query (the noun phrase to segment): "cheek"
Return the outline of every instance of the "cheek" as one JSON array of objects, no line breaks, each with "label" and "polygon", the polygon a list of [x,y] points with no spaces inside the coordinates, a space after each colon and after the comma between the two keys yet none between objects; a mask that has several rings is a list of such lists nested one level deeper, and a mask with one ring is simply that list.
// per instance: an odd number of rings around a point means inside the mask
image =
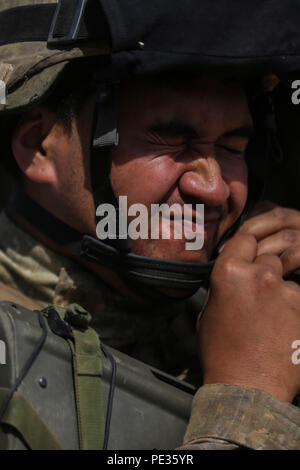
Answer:
[{"label": "cheek", "polygon": [[134,159],[118,165],[112,155],[111,176],[112,186],[116,196],[127,195],[128,199],[128,204],[141,203],[147,206],[152,203],[159,203],[165,199],[177,178],[176,170],[172,166],[168,159],[163,157],[151,159],[147,156]]},{"label": "cheek", "polygon": [[230,162],[223,166],[222,170],[224,179],[228,185],[230,190],[230,210],[235,213],[241,213],[245,205],[247,200],[248,190],[248,171],[247,166],[245,161],[238,161],[234,162]]},{"label": "cheek", "polygon": [[236,181],[232,182],[230,186],[231,200],[231,210],[239,215],[242,211],[245,205],[247,200],[248,191],[247,178],[244,182],[240,181]]},{"label": "cheek", "polygon": [[217,237],[218,241],[233,225],[238,219],[242,213],[246,204],[248,194],[247,171],[246,172],[233,179],[228,182],[227,183],[230,189],[230,197],[228,201],[228,204],[226,216],[222,221],[218,229],[218,233]]}]

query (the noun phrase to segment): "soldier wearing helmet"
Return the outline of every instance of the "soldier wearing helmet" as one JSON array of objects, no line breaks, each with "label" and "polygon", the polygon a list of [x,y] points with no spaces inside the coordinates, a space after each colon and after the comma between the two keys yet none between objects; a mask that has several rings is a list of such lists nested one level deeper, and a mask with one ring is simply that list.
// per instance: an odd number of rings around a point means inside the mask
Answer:
[{"label": "soldier wearing helmet", "polygon": [[[12,4],[4,0],[0,4],[0,24],[5,26],[0,34],[0,77],[6,88],[5,102],[0,109],[1,128],[5,137],[4,163],[15,175],[16,187],[10,202],[1,216],[0,263],[1,299],[13,301],[31,309],[40,309],[50,304],[65,306],[76,301],[92,313],[94,325],[105,343],[151,365],[201,385],[196,395],[183,448],[214,449],[246,447],[256,449],[299,447],[299,411],[292,403],[300,388],[300,373],[291,360],[291,343],[300,337],[299,324],[300,292],[298,285],[284,279],[299,266],[300,214],[294,210],[279,208],[260,212],[243,222],[261,196],[268,160],[274,150],[274,123],[271,103],[258,84],[260,75],[267,73],[289,73],[299,66],[290,59],[283,64],[284,52],[268,41],[272,21],[260,33],[261,42],[250,41],[243,24],[250,19],[254,22],[254,8],[248,3],[237,30],[230,29],[233,1],[223,5],[223,25],[229,36],[226,42],[217,32],[221,12],[191,0],[173,9],[169,2],[154,2],[156,9],[145,2],[89,1],[68,2],[21,0]],[[195,205],[204,204],[204,248],[190,251],[185,249],[186,239],[177,237],[134,239],[124,228],[108,241],[99,240],[96,235],[99,204],[111,204],[119,214],[118,197],[127,196],[128,206],[142,204],[151,216],[151,204],[190,205],[193,229],[197,230]],[[197,314],[187,300],[200,288],[208,292],[198,323],[197,342],[201,365],[197,363],[195,333]],[[179,32],[180,18],[187,14],[184,38]],[[269,2],[262,2],[261,13],[269,12]],[[209,30],[216,33],[215,39],[207,40]],[[288,14],[291,1],[280,13]],[[148,16],[141,12],[141,7],[149,9]]]}]

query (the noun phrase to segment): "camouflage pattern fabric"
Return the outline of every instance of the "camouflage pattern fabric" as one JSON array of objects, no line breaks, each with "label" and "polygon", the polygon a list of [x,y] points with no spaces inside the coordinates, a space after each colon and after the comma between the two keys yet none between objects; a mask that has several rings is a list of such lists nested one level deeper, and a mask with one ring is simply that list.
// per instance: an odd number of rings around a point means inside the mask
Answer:
[{"label": "camouflage pattern fabric", "polygon": [[92,326],[99,331],[102,341],[108,345],[140,360],[174,375],[184,377],[187,365],[197,364],[194,329],[197,316],[188,311],[185,302],[168,301],[164,304],[161,299],[152,301],[148,299],[146,303],[138,304],[121,295],[81,265],[67,258],[62,257],[44,246],[14,224],[3,212],[0,216],[0,282],[10,288],[10,296],[3,297],[4,291],[0,289],[2,300],[12,300],[11,293],[15,290],[25,300],[24,307],[30,302],[37,308],[43,308],[50,304],[64,307],[72,303],[78,303],[93,315]]},{"label": "camouflage pattern fabric", "polygon": [[[108,54],[109,50],[107,44],[98,40],[97,44],[85,44],[81,47],[76,47],[64,49],[47,48],[47,43],[44,41],[32,41],[30,42],[21,42],[13,44],[0,45],[0,80],[5,83],[7,95],[5,104],[0,104],[0,112],[6,112],[19,111],[37,103],[49,89],[67,64],[69,60],[94,56]],[[38,4],[58,3],[57,0],[0,0],[0,13],[5,10],[15,7]]]},{"label": "camouflage pattern fabric", "polygon": [[194,398],[190,422],[185,436],[183,449],[195,450],[200,449],[231,449],[246,448],[258,450],[300,450],[300,411],[298,407],[274,398],[266,392],[256,389],[231,385],[213,384],[201,387]]},{"label": "camouflage pattern fabric", "polygon": [[[156,302],[138,305],[123,297],[80,265],[51,251],[17,226],[4,213],[0,214],[0,284],[0,292],[1,300],[8,300],[21,303],[29,308],[42,308],[52,303],[62,307],[72,303],[79,303],[93,314],[94,324],[104,342],[145,362],[177,375],[184,377],[187,366],[197,361],[194,355],[195,345],[194,331],[195,317],[187,310],[185,302],[172,302],[166,305]],[[201,386],[194,398],[190,421],[181,450],[232,449],[248,448],[253,449],[300,449],[300,409],[291,404],[275,399],[263,391],[239,386],[218,384]]]}]

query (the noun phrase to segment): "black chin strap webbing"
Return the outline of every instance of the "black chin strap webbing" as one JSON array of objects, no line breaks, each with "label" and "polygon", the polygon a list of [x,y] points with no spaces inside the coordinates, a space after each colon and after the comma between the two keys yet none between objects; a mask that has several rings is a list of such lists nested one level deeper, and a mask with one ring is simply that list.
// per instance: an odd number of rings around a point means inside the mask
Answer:
[{"label": "black chin strap webbing", "polygon": [[195,289],[208,281],[214,262],[204,263],[189,263],[145,257],[129,253],[123,253],[118,250],[91,236],[82,234],[71,228],[41,207],[19,188],[17,188],[6,210],[7,215],[14,220],[21,216],[40,232],[45,235],[73,257],[81,257],[87,261],[106,266],[118,272],[123,276],[147,285],[170,288],[187,289]]}]

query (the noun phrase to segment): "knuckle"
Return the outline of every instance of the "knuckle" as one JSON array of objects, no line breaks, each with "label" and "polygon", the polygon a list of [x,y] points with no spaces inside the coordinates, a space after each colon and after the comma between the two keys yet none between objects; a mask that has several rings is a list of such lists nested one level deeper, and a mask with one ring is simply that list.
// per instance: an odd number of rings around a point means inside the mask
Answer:
[{"label": "knuckle", "polygon": [[297,231],[290,229],[286,229],[282,231],[282,237],[283,241],[290,243],[294,243],[296,242],[298,238],[298,234]]},{"label": "knuckle", "polygon": [[251,226],[251,219],[247,219],[249,220],[244,221],[239,230],[238,233],[244,235],[248,235],[249,230],[250,232]]},{"label": "knuckle", "polygon": [[218,268],[215,273],[217,275],[222,275],[223,278],[230,278],[236,275],[237,271],[241,270],[240,269],[240,263],[238,259],[233,256],[229,256],[225,258],[219,263]]},{"label": "knuckle", "polygon": [[280,258],[285,271],[285,275],[287,272],[289,275],[290,271],[299,270],[300,264],[300,246],[298,245],[294,247],[289,249],[288,249],[282,253],[281,257]]},{"label": "knuckle", "polygon": [[257,243],[256,239],[254,235],[249,233],[245,233],[241,235],[243,236],[242,237],[249,242],[257,244]]},{"label": "knuckle", "polygon": [[299,323],[300,300],[300,290],[299,286],[295,283],[289,281],[285,287],[285,290],[284,295],[286,302],[287,308],[289,308],[289,310],[293,311],[296,316],[297,322]]},{"label": "knuckle", "polygon": [[270,266],[266,267],[263,267],[258,277],[262,287],[268,287],[272,288],[276,286],[278,283],[279,279],[277,274],[275,270]]},{"label": "knuckle", "polygon": [[257,245],[257,241],[254,235],[250,233],[247,233],[248,229],[250,230],[250,227],[247,227],[247,231],[245,232],[244,230],[240,232],[237,232],[233,239],[237,243],[245,243],[249,246],[254,245],[256,246]]},{"label": "knuckle", "polygon": [[272,213],[275,218],[280,222],[283,223],[287,221],[289,219],[290,215],[289,211],[287,209],[278,206],[273,209],[272,208]]},{"label": "knuckle", "polygon": [[293,302],[296,302],[300,304],[300,286],[295,282],[288,280],[290,281],[285,281],[285,290],[288,295],[289,295],[289,299]]}]

